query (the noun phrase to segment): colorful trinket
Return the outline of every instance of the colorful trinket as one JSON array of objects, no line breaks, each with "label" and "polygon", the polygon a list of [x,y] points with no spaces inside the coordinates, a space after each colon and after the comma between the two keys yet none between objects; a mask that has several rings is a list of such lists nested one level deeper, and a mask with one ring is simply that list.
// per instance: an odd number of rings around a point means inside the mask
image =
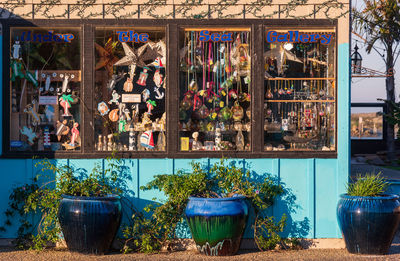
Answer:
[{"label": "colorful trinket", "polygon": [[125,82],[123,88],[124,91],[127,92],[131,92],[133,89],[133,81],[132,83],[133,79],[129,77],[128,77]]},{"label": "colorful trinket", "polygon": [[71,103],[73,100],[73,99],[70,94],[66,95],[64,94],[59,98],[60,104],[64,110],[64,112],[62,116],[67,117],[68,117],[72,116],[69,111],[69,108],[71,108]]},{"label": "colorful trinket", "polygon": [[119,117],[119,109],[116,109],[112,110],[109,114],[109,119],[113,122],[114,122],[118,121]]},{"label": "colorful trinket", "polygon": [[107,103],[111,104],[115,103],[117,105],[119,104],[119,100],[121,96],[115,91],[117,90],[113,90],[112,95],[112,99]]},{"label": "colorful trinket", "polygon": [[156,108],[156,102],[149,99],[149,100],[146,101],[146,105],[148,110],[147,113],[151,115],[152,114],[152,110],[153,110],[155,106]]},{"label": "colorful trinket", "polygon": [[28,142],[31,146],[32,144],[33,146],[34,140],[35,139],[37,138],[37,134],[31,129],[33,128],[29,128],[25,126],[20,130],[20,132],[21,134],[26,136],[28,140]]},{"label": "colorful trinket", "polygon": [[144,132],[143,132],[140,137],[140,142],[141,146],[142,146],[149,149],[154,149],[154,147],[153,134],[151,130],[149,130]]},{"label": "colorful trinket", "polygon": [[147,71],[150,69],[148,67],[144,67],[142,72],[140,73],[139,78],[137,82],[137,84],[141,85],[142,86],[146,86],[146,83],[148,75]]},{"label": "colorful trinket", "polygon": [[110,110],[106,103],[103,101],[99,103],[97,109],[98,107],[98,110],[101,116],[103,116],[107,115]]}]

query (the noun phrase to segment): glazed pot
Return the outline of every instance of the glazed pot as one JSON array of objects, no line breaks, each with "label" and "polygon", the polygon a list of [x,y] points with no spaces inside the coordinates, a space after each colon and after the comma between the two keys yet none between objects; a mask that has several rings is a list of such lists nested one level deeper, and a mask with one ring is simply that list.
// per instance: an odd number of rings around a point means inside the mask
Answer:
[{"label": "glazed pot", "polygon": [[190,197],[185,211],[186,219],[189,225],[191,232],[193,238],[199,251],[200,252],[207,255],[218,256],[234,255],[239,249],[241,240],[246,224],[248,213],[248,207],[243,196],[237,196],[228,198],[204,198]]},{"label": "glazed pot", "polygon": [[86,197],[62,195],[62,199],[59,207],[58,216],[59,221],[67,246],[70,251],[85,253],[102,254],[108,251],[119,227],[121,219],[121,209],[120,196],[112,195],[101,197]]},{"label": "glazed pot", "polygon": [[387,254],[388,252],[400,221],[400,209],[399,196],[391,194],[374,197],[370,197],[350,196],[346,194],[341,194],[337,207],[337,217],[345,242],[347,250],[351,253],[366,254]]}]

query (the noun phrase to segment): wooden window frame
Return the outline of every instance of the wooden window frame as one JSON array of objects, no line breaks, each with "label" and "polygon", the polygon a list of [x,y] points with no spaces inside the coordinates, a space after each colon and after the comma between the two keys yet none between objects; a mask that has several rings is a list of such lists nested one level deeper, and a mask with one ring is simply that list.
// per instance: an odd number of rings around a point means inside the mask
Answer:
[{"label": "wooden window frame", "polygon": [[[125,151],[116,153],[116,157],[127,158],[218,158],[222,157],[235,158],[337,158],[337,151],[264,151],[264,131],[263,127],[264,121],[264,95],[254,95],[264,92],[264,75],[263,52],[265,32],[265,27],[315,27],[321,28],[328,27],[335,27],[337,32],[337,20],[321,19],[298,20],[294,19],[210,19],[206,20],[164,19],[128,19],[124,20],[110,19],[75,20],[46,20],[40,19],[34,20],[11,19],[1,21],[3,28],[3,137],[3,149],[2,158],[26,158],[39,157],[67,159],[72,158],[105,158],[110,156],[111,152],[95,150],[94,127],[94,109],[93,97],[95,52],[94,39],[96,27],[165,27],[167,51],[167,63],[166,67],[167,82],[165,110],[167,114],[166,131],[166,151]],[[251,28],[251,64],[251,98],[251,151],[179,151],[178,115],[179,105],[178,101],[179,97],[178,83],[179,63],[179,43],[178,38],[180,28],[191,27],[244,27]],[[82,55],[81,68],[82,72],[81,91],[81,97],[84,102],[80,104],[82,117],[81,128],[82,145],[80,151],[49,151],[37,152],[11,151],[9,147],[10,141],[10,131],[9,127],[10,117],[10,73],[8,69],[10,61],[10,28],[23,26],[40,27],[81,27],[81,45]],[[337,130],[337,92],[335,102],[335,130]],[[337,65],[335,78],[337,83]],[[337,56],[337,42],[335,55]]]}]

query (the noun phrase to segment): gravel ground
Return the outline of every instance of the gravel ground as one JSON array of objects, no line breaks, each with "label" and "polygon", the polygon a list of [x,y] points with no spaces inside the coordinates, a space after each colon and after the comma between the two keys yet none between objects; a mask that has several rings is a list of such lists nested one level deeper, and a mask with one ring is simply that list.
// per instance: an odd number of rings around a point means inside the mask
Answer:
[{"label": "gravel ground", "polygon": [[344,249],[320,249],[277,251],[259,252],[250,252],[240,251],[237,255],[228,257],[209,257],[198,254],[196,251],[182,251],[170,253],[165,253],[149,255],[143,254],[126,254],[114,253],[102,256],[86,255],[68,252],[66,249],[48,250],[40,252],[30,251],[17,251],[11,248],[0,248],[0,261],[6,261],[10,260],[15,261],[34,261],[38,260],[49,261],[55,260],[60,261],[101,260],[116,260],[120,261],[127,260],[200,260],[228,260],[232,261],[237,260],[400,260],[400,245],[392,245],[390,253],[384,256],[356,255],[350,254]]}]

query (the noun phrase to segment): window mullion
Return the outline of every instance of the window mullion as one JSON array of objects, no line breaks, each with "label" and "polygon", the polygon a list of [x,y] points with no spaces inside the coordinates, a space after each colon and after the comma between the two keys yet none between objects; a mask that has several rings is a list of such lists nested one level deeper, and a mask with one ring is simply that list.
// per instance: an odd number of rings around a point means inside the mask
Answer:
[{"label": "window mullion", "polygon": [[94,54],[94,31],[92,25],[88,24],[84,24],[82,32],[82,65],[82,105],[82,127],[82,139],[81,143],[83,144],[82,149],[82,153],[88,153],[93,152],[94,142],[93,115],[93,90],[94,86],[93,77],[94,68],[93,64]]},{"label": "window mullion", "polygon": [[263,34],[262,25],[256,24],[252,26],[253,33],[252,36],[252,42],[253,46],[252,51],[252,57],[256,58],[252,60],[252,102],[253,106],[252,113],[252,151],[256,153],[260,153],[263,149],[263,128],[264,122],[263,107],[264,95],[263,91],[264,87],[263,60]]}]

